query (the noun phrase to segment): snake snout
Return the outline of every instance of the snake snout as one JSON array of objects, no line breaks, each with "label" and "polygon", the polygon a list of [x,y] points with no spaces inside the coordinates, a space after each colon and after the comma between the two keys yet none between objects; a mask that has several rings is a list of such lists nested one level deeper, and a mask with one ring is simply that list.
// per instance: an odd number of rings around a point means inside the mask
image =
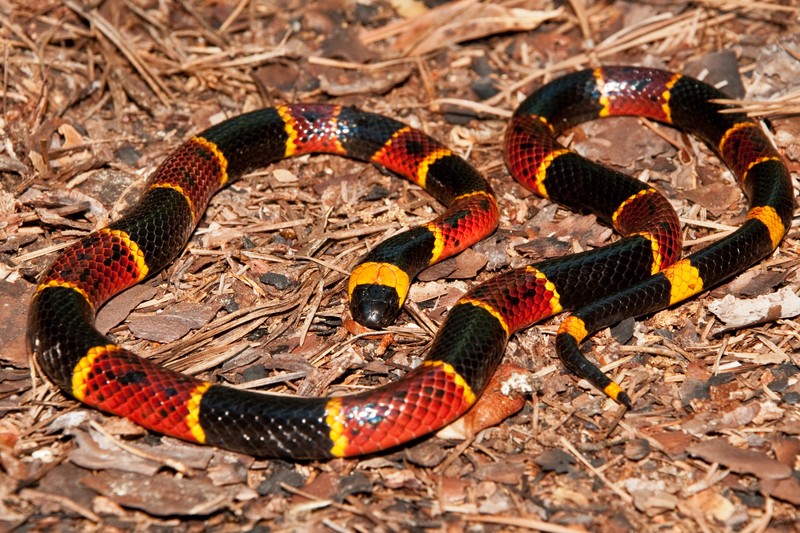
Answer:
[{"label": "snake snout", "polygon": [[354,320],[366,327],[373,329],[382,329],[394,322],[401,309],[399,295],[394,287],[378,284],[367,284],[358,286],[352,291],[350,308]]}]

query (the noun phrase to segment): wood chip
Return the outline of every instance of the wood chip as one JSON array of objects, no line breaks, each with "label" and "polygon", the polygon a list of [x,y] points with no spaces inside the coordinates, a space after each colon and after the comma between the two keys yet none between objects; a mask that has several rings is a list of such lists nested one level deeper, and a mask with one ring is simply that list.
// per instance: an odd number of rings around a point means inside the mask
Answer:
[{"label": "wood chip", "polygon": [[222,304],[218,302],[207,304],[195,304],[187,302],[180,302],[166,308],[162,313],[149,315],[137,314],[133,315],[128,323],[132,333],[139,338],[165,343],[172,342],[182,338],[193,329],[198,329],[212,320]]},{"label": "wood chip", "polygon": [[153,476],[126,472],[105,471],[82,477],[79,482],[123,507],[141,510],[154,516],[205,516],[229,505],[234,497],[230,491],[196,479],[178,478],[162,475]]},{"label": "wood chip", "polygon": [[791,287],[783,287],[776,292],[764,295],[751,299],[742,299],[729,295],[718,301],[709,303],[709,308],[725,325],[724,331],[732,330],[776,320],[780,318],[792,318],[800,315],[800,299]]},{"label": "wood chip", "polygon": [[710,463],[719,463],[735,472],[752,474],[762,479],[773,480],[785,479],[792,475],[792,469],[760,452],[738,448],[731,445],[724,439],[718,438],[705,441],[689,446],[686,450],[692,455],[700,457]]}]

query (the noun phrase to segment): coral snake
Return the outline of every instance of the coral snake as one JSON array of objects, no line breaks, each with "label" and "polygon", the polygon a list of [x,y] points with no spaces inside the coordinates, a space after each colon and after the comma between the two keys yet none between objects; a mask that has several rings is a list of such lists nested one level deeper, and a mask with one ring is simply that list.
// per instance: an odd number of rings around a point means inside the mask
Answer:
[{"label": "coral snake", "polygon": [[[153,174],[143,197],[122,219],[68,247],[42,275],[29,312],[29,339],[41,368],[57,386],[84,403],[127,418],[154,431],[259,456],[318,458],[359,455],[389,448],[434,431],[464,414],[475,402],[501,359],[510,334],[563,309],[575,310],[561,324],[554,343],[565,366],[629,408],[629,396],[580,353],[578,346],[590,333],[628,317],[649,313],[679,302],[744,270],[776,248],[790,225],[795,201],[788,171],[759,124],[740,113],[719,113],[726,106],[712,101],[725,95],[711,86],[679,74],[647,68],[607,67],[570,74],[551,82],[527,98],[515,112],[506,132],[504,149],[507,166],[516,179],[535,192],[576,210],[590,212],[626,236],[610,246],[509,271],[474,288],[455,304],[435,338],[423,363],[400,379],[373,390],[341,397],[314,398],[265,395],[213,384],[160,367],[111,342],[93,328],[94,313],[111,296],[164,268],[180,253],[215,191],[247,171],[293,155],[315,152],[333,153],[379,164],[425,188],[448,208],[438,219],[398,235],[371,251],[353,270],[349,288],[352,316],[373,328],[390,322],[402,307],[410,281],[423,268],[456,253],[492,232],[498,223],[498,208],[490,186],[473,167],[425,134],[386,117],[331,105],[285,105],[245,114],[216,125],[189,140],[168,157]],[[680,225],[669,203],[649,185],[591,163],[558,144],[557,134],[584,120],[613,115],[641,115],[692,132],[710,145],[733,172],[751,203],[742,225],[728,236],[680,260]]]}]

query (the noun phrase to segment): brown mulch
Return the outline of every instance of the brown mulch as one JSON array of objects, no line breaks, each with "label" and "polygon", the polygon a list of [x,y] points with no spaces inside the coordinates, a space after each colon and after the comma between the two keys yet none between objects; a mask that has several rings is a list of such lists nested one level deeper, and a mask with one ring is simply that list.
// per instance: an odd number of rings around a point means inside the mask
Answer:
[{"label": "brown mulch", "polygon": [[[607,227],[539,200],[512,181],[502,163],[501,142],[506,118],[525,94],[558,74],[601,64],[640,64],[672,68],[718,83],[749,111],[765,119],[796,180],[800,166],[800,38],[796,32],[800,9],[794,0],[594,1],[423,2],[406,0],[238,1],[69,0],[0,0],[3,83],[0,164],[0,531],[84,530],[255,531],[518,531],[796,531],[800,504],[800,338],[797,271],[800,236],[794,226],[778,251],[737,279],[671,309],[598,333],[588,345],[592,356],[633,395],[635,410],[625,414],[602,394],[565,373],[552,352],[558,317],[512,338],[506,358],[533,388],[518,414],[465,440],[452,429],[397,450],[362,459],[298,463],[254,458],[154,435],[120,419],[81,407],[31,369],[25,341],[25,310],[37,275],[63,246],[114,218],[137,198],[143,179],[168,153],[194,132],[241,112],[286,101],[344,103],[392,116],[425,130],[465,156],[492,180],[502,204],[501,229],[466,255],[424,273],[391,334],[366,336],[349,321],[345,292],[347,271],[362,252],[401,229],[430,219],[441,208],[417,187],[364,164],[327,156],[290,160],[248,176],[216,195],[187,250],[167,271],[111,301],[97,316],[102,330],[134,351],[184,372],[254,390],[312,395],[349,393],[395,380],[418,362],[449,307],[461,293],[498,272],[540,258],[599,246],[613,238]],[[623,118],[577,126],[566,138],[582,154],[650,180],[669,195],[683,220],[687,252],[707,244],[741,222],[745,202],[730,175],[703,145],[677,131],[637,119]]]}]

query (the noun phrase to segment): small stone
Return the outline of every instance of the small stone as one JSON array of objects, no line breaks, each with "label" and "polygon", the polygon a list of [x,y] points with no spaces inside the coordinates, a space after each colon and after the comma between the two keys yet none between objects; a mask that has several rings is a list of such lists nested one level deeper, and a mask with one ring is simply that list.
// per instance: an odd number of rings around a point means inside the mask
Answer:
[{"label": "small stone", "polygon": [[615,326],[611,327],[611,335],[621,344],[627,344],[634,335],[635,319],[631,318],[627,318]]},{"label": "small stone", "polygon": [[250,341],[255,341],[260,339],[269,334],[269,330],[266,328],[257,328],[250,333],[246,338]]},{"label": "small stone", "polygon": [[125,143],[113,152],[117,160],[131,166],[135,166],[141,157],[141,152],[128,143]]},{"label": "small stone", "polygon": [[258,364],[247,367],[243,372],[242,375],[242,381],[245,383],[259,379],[263,379],[267,376],[266,367],[262,364]]},{"label": "small stone", "polygon": [[553,471],[559,474],[567,473],[571,471],[575,460],[573,456],[559,449],[554,449],[543,452],[534,458],[534,462],[540,466],[543,471]]},{"label": "small stone", "polygon": [[486,56],[480,56],[473,59],[471,67],[473,71],[477,74],[482,77],[486,77],[490,75],[493,71]]},{"label": "small stone", "polygon": [[479,100],[485,100],[494,96],[500,92],[492,78],[487,76],[479,79],[472,83],[471,88]]},{"label": "small stone", "polygon": [[637,461],[642,459],[649,455],[651,448],[649,442],[645,439],[634,439],[625,443],[624,450],[624,456],[631,460]]},{"label": "small stone", "polygon": [[259,279],[262,283],[273,286],[280,290],[284,290],[288,288],[292,285],[291,279],[284,275],[272,272],[268,272],[259,276]]},{"label": "small stone", "polygon": [[257,489],[258,494],[263,496],[280,493],[281,494],[287,494],[285,490],[281,487],[281,483],[294,488],[299,488],[303,487],[305,483],[305,479],[303,475],[288,466],[285,466],[281,463],[276,462],[274,472],[266,479],[260,483]]},{"label": "small stone", "polygon": [[366,201],[375,201],[389,197],[390,192],[388,189],[380,185],[375,185],[367,194],[365,198]]}]

